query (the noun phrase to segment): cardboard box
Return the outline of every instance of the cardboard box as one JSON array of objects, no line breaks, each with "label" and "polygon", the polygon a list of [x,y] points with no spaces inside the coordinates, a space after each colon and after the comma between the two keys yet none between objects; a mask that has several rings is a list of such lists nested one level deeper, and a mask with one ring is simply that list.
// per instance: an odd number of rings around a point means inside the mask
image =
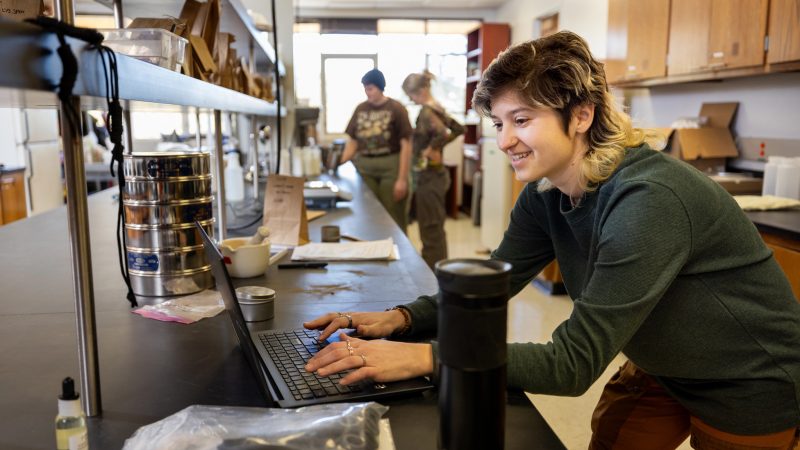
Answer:
[{"label": "cardboard box", "polygon": [[729,103],[704,103],[701,108],[699,116],[708,118],[705,126],[698,128],[669,129],[663,130],[668,137],[668,145],[665,151],[674,157],[684,160],[700,170],[706,172],[715,172],[724,171],[726,158],[738,156],[738,151],[731,133],[730,128],[738,106],[737,102]]}]

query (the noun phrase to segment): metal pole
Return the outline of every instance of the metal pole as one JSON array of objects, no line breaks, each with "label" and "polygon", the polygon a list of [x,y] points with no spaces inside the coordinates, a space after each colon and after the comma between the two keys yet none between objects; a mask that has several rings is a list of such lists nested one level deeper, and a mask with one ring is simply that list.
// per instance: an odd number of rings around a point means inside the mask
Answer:
[{"label": "metal pole", "polygon": [[221,111],[214,109],[214,125],[215,147],[216,161],[217,197],[218,216],[217,219],[219,241],[226,239],[226,226],[227,228],[226,213],[225,186],[224,181],[224,154],[222,142],[222,134]]},{"label": "metal pole", "polygon": [[202,146],[201,129],[200,113],[200,109],[199,108],[195,108],[196,128],[196,144],[198,151],[200,151]]},{"label": "metal pole", "polygon": [[274,173],[280,173],[282,138],[282,122],[281,111],[282,107],[281,94],[281,82],[279,66],[279,52],[276,7],[277,0],[272,0],[271,5],[271,9],[273,30],[274,54],[275,52],[274,70],[277,112],[276,119],[277,151]]},{"label": "metal pole", "polygon": [[[91,417],[100,415],[102,411],[93,289],[88,218],[87,192],[81,132],[72,128],[68,114],[69,108],[78,113],[73,119],[80,125],[80,97],[72,96],[67,105],[59,104],[64,158],[68,223],[76,308],[76,321],[78,336],[80,381],[83,394],[82,404],[87,415]],[[72,0],[58,0],[57,5],[58,18],[67,24],[75,24]]]},{"label": "metal pole", "polygon": [[257,116],[253,115],[251,117],[251,125],[252,147],[251,151],[252,155],[253,171],[253,198],[258,200],[259,186],[259,176],[258,143]]},{"label": "metal pole", "polygon": [[[126,139],[126,145],[129,154],[133,152],[133,145],[130,108],[131,102],[128,100],[122,100],[123,114],[124,128]],[[113,0],[112,8],[115,22],[117,28],[125,28],[122,1],[120,0]]]}]

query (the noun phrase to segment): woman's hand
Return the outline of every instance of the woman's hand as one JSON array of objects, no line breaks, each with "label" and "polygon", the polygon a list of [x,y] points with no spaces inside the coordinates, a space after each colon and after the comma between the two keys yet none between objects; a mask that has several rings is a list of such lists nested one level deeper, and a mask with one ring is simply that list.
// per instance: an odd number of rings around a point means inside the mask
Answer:
[{"label": "woman's hand", "polygon": [[399,202],[405,198],[408,193],[408,183],[407,179],[401,177],[397,179],[394,185],[393,192],[393,197],[395,202]]},{"label": "woman's hand", "polygon": [[437,165],[441,165],[443,157],[441,150],[436,150],[431,147],[427,147],[422,151],[421,156],[431,162]]},{"label": "woman's hand", "polygon": [[405,319],[403,314],[398,309],[382,312],[330,313],[304,323],[303,326],[308,329],[318,329],[325,328],[320,332],[319,341],[322,342],[339,329],[346,328],[354,328],[359,336],[378,338],[387,337],[403,328],[405,324]]},{"label": "woman's hand", "polygon": [[341,379],[341,384],[346,385],[368,379],[378,382],[387,382],[407,379],[431,374],[433,370],[432,350],[430,344],[424,344],[397,342],[380,339],[374,340],[364,340],[350,337],[342,333],[340,342],[333,343],[320,350],[314,357],[310,359],[305,367],[308,372],[315,372],[322,377],[350,369],[354,370]]}]

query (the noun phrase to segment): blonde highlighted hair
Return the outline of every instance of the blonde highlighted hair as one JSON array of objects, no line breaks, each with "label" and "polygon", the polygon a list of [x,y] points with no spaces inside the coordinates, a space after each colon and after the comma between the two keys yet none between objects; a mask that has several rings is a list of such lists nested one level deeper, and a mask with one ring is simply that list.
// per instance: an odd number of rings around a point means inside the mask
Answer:
[{"label": "blonde highlighted hair", "polygon": [[[566,134],[574,109],[585,104],[594,105],[594,119],[587,133],[588,149],[583,158],[580,176],[581,188],[585,191],[595,190],[599,184],[611,176],[623,159],[626,148],[637,147],[650,140],[651,136],[642,130],[632,126],[630,117],[618,107],[607,86],[603,65],[592,57],[587,44],[580,36],[568,31],[562,31],[549,36],[519,44],[504,51],[492,62],[483,74],[472,99],[474,108],[486,117],[490,115],[493,99],[509,91],[514,92],[526,103],[535,108],[549,108],[555,110],[560,116]],[[551,189],[553,185],[546,179],[539,183],[539,191]]]},{"label": "blonde highlighted hair", "polygon": [[431,81],[435,79],[435,75],[426,70],[421,73],[412,73],[406,77],[402,85],[403,91],[408,95],[416,94],[423,89],[430,89],[431,85]]}]

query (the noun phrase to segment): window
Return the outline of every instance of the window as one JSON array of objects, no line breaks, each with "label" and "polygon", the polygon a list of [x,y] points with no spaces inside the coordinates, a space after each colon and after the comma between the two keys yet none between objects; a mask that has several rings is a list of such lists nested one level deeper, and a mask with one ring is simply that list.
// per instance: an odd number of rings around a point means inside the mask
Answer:
[{"label": "window", "polygon": [[466,75],[466,33],[478,26],[479,21],[447,20],[382,20],[377,20],[377,34],[321,34],[319,24],[301,23],[295,25],[294,51],[295,93],[299,104],[320,107],[323,112],[325,133],[336,134],[342,133],[355,105],[365,100],[360,78],[369,68],[369,58],[377,57],[377,66],[386,76],[386,95],[406,104],[413,124],[419,110],[402,91],[402,82],[408,74],[427,70],[434,74],[433,95],[454,116],[464,116]]}]

